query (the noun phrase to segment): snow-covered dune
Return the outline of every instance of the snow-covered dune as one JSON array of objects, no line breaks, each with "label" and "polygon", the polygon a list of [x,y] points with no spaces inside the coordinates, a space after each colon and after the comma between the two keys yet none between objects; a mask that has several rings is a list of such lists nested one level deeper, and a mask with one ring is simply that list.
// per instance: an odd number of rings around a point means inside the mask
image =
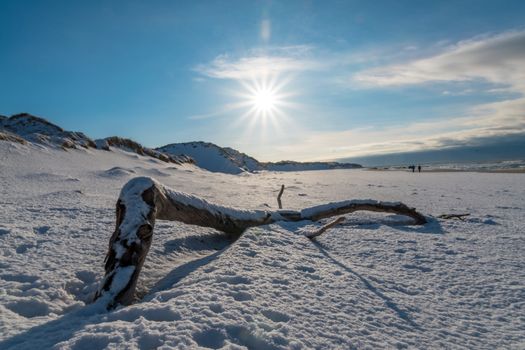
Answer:
[{"label": "snow-covered dune", "polygon": [[91,147],[95,148],[95,143],[87,136],[80,132],[67,131],[54,124],[51,123],[44,119],[25,113],[21,113],[8,117],[4,117],[0,118],[0,131],[4,130],[17,135],[27,141],[33,142],[50,146],[57,146],[65,149],[81,147],[86,148]]},{"label": "snow-covered dune", "polygon": [[257,160],[244,154],[230,148],[222,148],[212,143],[200,142],[189,142],[187,143],[179,143],[171,144],[158,148],[157,150],[173,155],[187,155],[194,159],[198,166],[209,171],[233,174],[239,174],[248,171],[254,171],[263,169]]},{"label": "snow-covered dune", "polygon": [[269,162],[260,162],[254,158],[229,147],[221,147],[212,143],[202,142],[189,142],[187,143],[177,143],[171,144],[158,148],[158,150],[175,156],[184,154],[189,156],[195,160],[198,166],[209,171],[233,174],[239,174],[245,172],[253,172],[265,170],[274,171],[298,171],[317,170],[340,169],[350,169],[361,168],[359,164],[330,162],[299,162],[291,161]]},{"label": "snow-covered dune", "polygon": [[115,136],[94,141],[81,132],[77,132],[67,131],[45,119],[26,113],[20,113],[10,117],[0,116],[0,140],[20,143],[25,144],[29,143],[45,148],[58,148],[66,151],[69,149],[88,149],[93,148],[109,151],[116,148],[132,152],[143,156],[145,155],[163,161],[177,164],[188,163],[194,163],[192,159],[184,155],[174,156],[163,153],[159,151],[144,147],[140,144],[132,140]]},{"label": "snow-covered dune", "polygon": [[[518,174],[372,172],[358,169],[308,172],[265,172],[240,176],[206,172],[191,164],[175,165],[119,149],[109,152],[95,149],[62,151],[0,140],[0,349],[97,349],[114,348],[147,349],[156,348],[267,349],[430,348],[521,348],[525,341],[523,316],[525,269],[523,223],[525,219],[525,175]],[[372,198],[387,201],[402,201],[428,215],[431,222],[424,226],[407,226],[404,218],[360,212],[349,215],[347,221],[312,242],[302,234],[320,227],[320,222],[279,223],[249,230],[234,244],[214,230],[170,222],[157,221],[152,247],[139,281],[137,303],[109,312],[90,301],[104,273],[103,261],[114,225],[114,205],[121,187],[134,176],[152,176],[169,187],[202,197],[214,203],[252,209],[275,207],[280,183],[287,185],[282,199],[285,208],[298,209],[331,201]],[[464,221],[435,219],[440,213],[470,213]]]}]

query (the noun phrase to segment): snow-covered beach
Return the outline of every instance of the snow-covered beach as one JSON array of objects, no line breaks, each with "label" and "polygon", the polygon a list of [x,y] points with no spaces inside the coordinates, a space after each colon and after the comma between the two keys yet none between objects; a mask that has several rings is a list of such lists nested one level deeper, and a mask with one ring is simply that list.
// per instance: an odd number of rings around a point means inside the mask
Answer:
[{"label": "snow-covered beach", "polygon": [[[191,164],[175,165],[121,150],[110,152],[92,149],[66,151],[0,141],[0,349],[206,348],[247,349],[372,348],[523,348],[525,344],[525,268],[523,223],[525,219],[525,177],[521,174],[500,174],[465,172],[421,173],[366,171],[361,169],[294,172],[266,172],[236,175],[207,172]],[[149,176],[170,187],[224,205],[250,209],[276,208],[276,196],[281,184],[287,185],[283,197],[284,209],[298,209],[318,204],[347,199],[372,199],[404,202],[428,216],[431,222],[423,226],[409,226],[406,218],[362,212],[351,214],[343,225],[335,227],[312,242],[303,233],[322,225],[314,222],[281,223],[250,229],[233,244],[218,232],[181,223],[158,221],[151,249],[139,282],[137,303],[108,312],[90,301],[103,275],[103,262],[115,221],[114,205],[121,187],[134,176]],[[442,220],[437,216],[452,213],[470,213],[464,220]]]},{"label": "snow-covered beach", "polygon": [[0,1],[0,319],[0,350],[187,350],[508,349],[525,349],[525,0],[450,1],[378,0],[136,1],[25,1]]}]

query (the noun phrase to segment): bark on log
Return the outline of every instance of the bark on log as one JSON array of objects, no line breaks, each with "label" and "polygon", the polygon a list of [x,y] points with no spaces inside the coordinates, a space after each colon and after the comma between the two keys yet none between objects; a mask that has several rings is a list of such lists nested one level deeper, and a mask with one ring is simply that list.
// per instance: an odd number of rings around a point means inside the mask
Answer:
[{"label": "bark on log", "polygon": [[110,239],[105,265],[105,276],[94,300],[102,298],[108,308],[129,304],[133,301],[135,289],[139,274],[151,245],[154,226],[156,219],[182,222],[188,224],[213,228],[226,233],[237,239],[247,228],[282,221],[318,220],[323,218],[340,215],[362,210],[394,213],[408,216],[414,219],[414,223],[420,225],[426,223],[425,217],[414,209],[397,202],[382,202],[371,200],[353,200],[331,203],[304,209],[300,211],[286,210],[267,211],[263,210],[245,210],[212,204],[203,199],[170,189],[148,177],[140,177],[131,180],[123,187],[116,205],[116,228]]}]

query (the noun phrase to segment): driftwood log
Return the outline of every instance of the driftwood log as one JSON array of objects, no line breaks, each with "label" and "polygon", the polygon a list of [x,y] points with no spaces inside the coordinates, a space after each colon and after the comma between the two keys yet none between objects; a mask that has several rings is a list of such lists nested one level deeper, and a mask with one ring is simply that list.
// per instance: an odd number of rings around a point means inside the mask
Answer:
[{"label": "driftwood log", "polygon": [[203,199],[173,190],[148,177],[139,177],[129,181],[123,188],[116,205],[116,228],[110,239],[105,264],[105,275],[94,299],[104,299],[107,309],[129,304],[133,301],[139,274],[151,245],[154,227],[156,219],[182,222],[188,224],[214,228],[237,239],[247,228],[282,221],[295,221],[310,220],[315,221],[325,218],[363,210],[401,214],[412,218],[417,226],[426,223],[425,217],[414,209],[398,202],[383,202],[372,200],[351,200],[326,204],[297,211],[289,210],[245,210],[212,204]]}]

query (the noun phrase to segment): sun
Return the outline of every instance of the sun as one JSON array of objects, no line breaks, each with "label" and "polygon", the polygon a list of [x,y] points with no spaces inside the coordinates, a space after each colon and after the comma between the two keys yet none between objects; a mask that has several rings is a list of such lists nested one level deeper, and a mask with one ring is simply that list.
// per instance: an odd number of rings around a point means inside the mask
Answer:
[{"label": "sun", "polygon": [[239,90],[231,90],[232,95],[236,97],[237,101],[228,105],[229,111],[238,110],[242,112],[232,125],[244,127],[246,138],[252,142],[255,136],[266,140],[282,135],[292,127],[292,118],[290,118],[289,113],[294,110],[298,110],[299,105],[290,99],[297,95],[290,90],[289,82],[292,78],[274,75],[264,74],[259,76],[255,76],[249,79],[240,80]]},{"label": "sun", "polygon": [[286,100],[289,95],[283,91],[287,81],[279,81],[276,77],[272,79],[268,78],[255,79],[246,82],[242,82],[245,91],[240,93],[239,96],[247,108],[248,106],[247,116],[251,116],[253,119],[262,121],[270,119],[275,120],[284,113],[284,109],[288,103]]},{"label": "sun", "polygon": [[253,95],[251,99],[253,106],[257,111],[262,112],[270,112],[275,109],[278,102],[278,97],[276,92],[270,88],[260,88],[253,91]]}]

